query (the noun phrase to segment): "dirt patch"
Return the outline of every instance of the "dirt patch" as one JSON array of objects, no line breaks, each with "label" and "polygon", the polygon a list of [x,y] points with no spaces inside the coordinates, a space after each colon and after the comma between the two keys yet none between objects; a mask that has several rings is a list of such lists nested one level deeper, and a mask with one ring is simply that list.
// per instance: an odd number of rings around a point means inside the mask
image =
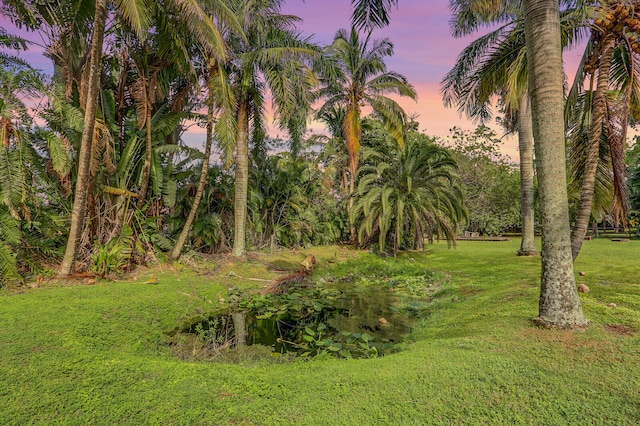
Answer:
[{"label": "dirt patch", "polygon": [[483,292],[484,290],[480,288],[476,287],[466,286],[461,286],[459,290],[460,293],[462,297],[468,298],[474,296]]},{"label": "dirt patch", "polygon": [[630,336],[637,332],[633,327],[627,325],[619,324],[605,324],[605,329],[611,334],[619,336]]},{"label": "dirt patch", "polygon": [[574,351],[579,351],[585,349],[593,350],[595,354],[599,352],[603,353],[612,348],[610,342],[599,340],[595,340],[586,336],[581,329],[568,330],[552,329],[534,327],[523,330],[521,336],[526,340],[538,342],[544,344],[549,344],[565,350]]},{"label": "dirt patch", "polygon": [[237,395],[238,394],[227,392],[221,392],[217,394],[218,398],[223,398],[236,397]]}]

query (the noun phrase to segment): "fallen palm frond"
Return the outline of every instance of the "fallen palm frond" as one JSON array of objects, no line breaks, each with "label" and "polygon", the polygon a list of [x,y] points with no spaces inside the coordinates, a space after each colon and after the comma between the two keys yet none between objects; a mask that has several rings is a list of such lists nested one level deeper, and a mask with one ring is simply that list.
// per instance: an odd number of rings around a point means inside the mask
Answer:
[{"label": "fallen palm frond", "polygon": [[310,270],[302,270],[302,271],[291,274],[280,278],[275,281],[261,290],[260,294],[270,294],[277,295],[286,294],[292,286],[299,286],[305,281],[306,277],[310,274]]}]

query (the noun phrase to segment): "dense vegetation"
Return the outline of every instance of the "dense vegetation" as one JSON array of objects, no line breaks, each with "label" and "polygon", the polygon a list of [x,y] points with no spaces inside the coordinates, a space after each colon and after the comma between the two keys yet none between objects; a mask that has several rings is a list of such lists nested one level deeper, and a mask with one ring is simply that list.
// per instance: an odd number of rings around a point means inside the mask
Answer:
[{"label": "dense vegetation", "polygon": [[[248,249],[307,246],[345,242],[376,247],[381,253],[422,247],[424,239],[452,238],[465,230],[491,236],[522,230],[528,242],[535,230],[532,156],[521,150],[521,174],[500,153],[498,136],[482,124],[474,133],[453,129],[449,139],[440,142],[422,133],[390,94],[416,99],[416,91],[404,76],[387,68],[384,60],[394,53],[390,39],[373,39],[372,29],[388,23],[388,12],[397,2],[355,1],[352,29],[339,29],[330,46],[319,46],[300,34],[298,18],[280,14],[281,0],[179,3],[116,4],[101,0],[96,5],[70,1],[46,6],[36,1],[6,1],[1,11],[19,27],[39,33],[55,70],[48,77],[20,59],[20,51],[31,48],[27,41],[2,31],[0,45],[17,53],[1,55],[0,148],[0,276],[3,283],[22,283],[40,276],[88,273],[104,276],[167,258],[178,259],[184,251],[214,253],[229,250],[242,258]],[[593,24],[591,41],[606,51],[588,50],[567,102],[571,206],[575,258],[588,223],[609,222],[622,230],[636,227],[637,154],[629,153],[625,167],[619,134],[634,112],[637,79],[626,77],[622,56],[637,54],[626,42],[635,20],[621,4],[603,7],[587,17],[581,2],[562,6],[564,43],[569,47],[580,41],[583,29]],[[490,118],[493,95],[500,96],[500,123],[524,140],[528,121],[524,28],[520,9],[507,2],[484,8],[452,1],[454,35],[471,34],[481,25],[504,21],[506,25],[470,44],[442,85],[446,103],[483,122]],[[181,136],[194,124],[206,129],[203,152],[185,144]],[[281,141],[268,138],[267,108],[275,113],[275,124],[286,137]],[[631,93],[617,110],[602,94],[605,88],[613,93]],[[306,122],[313,117],[327,125],[323,136],[306,133]],[[603,136],[597,159],[593,155],[597,127]],[[593,80],[597,88],[584,92],[584,78]],[[596,80],[592,71],[601,61],[603,69]],[[369,106],[374,113],[363,118],[362,107]],[[609,123],[603,123],[601,111],[607,107]],[[624,30],[608,24],[618,19]],[[589,110],[599,111],[589,123]]]}]

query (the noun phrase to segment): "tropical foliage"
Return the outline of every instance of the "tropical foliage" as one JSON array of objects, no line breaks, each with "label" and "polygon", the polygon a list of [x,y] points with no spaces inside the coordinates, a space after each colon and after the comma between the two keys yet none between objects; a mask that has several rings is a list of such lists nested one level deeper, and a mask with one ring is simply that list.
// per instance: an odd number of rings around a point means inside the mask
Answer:
[{"label": "tropical foliage", "polygon": [[521,227],[519,175],[516,167],[500,150],[502,143],[494,131],[484,126],[479,126],[473,132],[467,131],[454,127],[448,140],[444,141],[456,161],[466,206],[468,210],[468,220],[464,230],[471,232],[477,232],[483,235],[494,236],[509,232],[517,232]]},{"label": "tropical foliage", "polygon": [[344,228],[338,213],[338,200],[330,194],[328,188],[322,185],[321,172],[313,158],[306,160],[282,153],[270,156],[264,159],[254,158],[249,194],[249,208],[250,228],[253,235],[251,239],[255,247],[276,246],[293,247],[330,244],[340,241]]},{"label": "tropical foliage", "polygon": [[356,200],[354,204],[354,216],[358,231],[358,238],[361,244],[377,240],[380,253],[391,249],[395,255],[401,249],[422,249],[425,238],[431,241],[442,238],[448,241],[454,241],[456,233],[466,218],[466,210],[463,203],[463,195],[456,176],[456,164],[449,152],[428,140],[410,139],[400,147],[394,144],[373,146],[365,150],[363,157],[363,164],[359,171],[360,178]]},{"label": "tropical foliage", "polygon": [[389,24],[389,15],[392,8],[398,5],[398,0],[351,0],[353,11],[351,19],[355,28],[368,28],[383,27]]},{"label": "tropical foliage", "polygon": [[629,169],[630,208],[631,208],[629,224],[629,228],[637,234],[635,235],[640,235],[640,145],[638,142],[638,138],[636,136],[634,145],[627,153],[627,162]]},{"label": "tropical foliage", "polygon": [[311,101],[310,94],[317,81],[315,76],[311,71],[310,62],[317,54],[319,49],[308,41],[299,36],[296,26],[299,18],[279,13],[283,0],[270,0],[261,2],[241,0],[234,9],[243,30],[241,34],[231,34],[227,41],[234,53],[225,65],[228,70],[230,87],[236,104],[224,113],[235,121],[235,136],[231,142],[227,140],[230,136],[228,126],[224,126],[225,133],[218,132],[224,143],[228,162],[235,147],[234,165],[235,169],[234,237],[233,254],[240,257],[245,255],[247,202],[249,171],[249,139],[259,145],[266,136],[265,121],[265,98],[268,89],[271,95],[273,108],[279,128],[288,132],[291,137],[293,153],[297,151],[301,135],[304,131]]},{"label": "tropical foliage", "polygon": [[629,208],[627,170],[624,157],[629,122],[637,120],[631,112],[637,110],[640,93],[638,66],[640,49],[635,41],[638,36],[640,13],[633,5],[620,1],[612,1],[596,5],[590,18],[591,37],[585,51],[566,105],[568,120],[571,171],[574,183],[573,190],[578,199],[572,236],[572,254],[575,259],[578,255],[591,218],[598,222],[607,214],[612,215],[617,223],[625,224]]},{"label": "tropical foliage", "polygon": [[[363,38],[353,27],[350,32],[341,28],[335,35],[332,45],[327,49],[328,59],[320,62],[320,73],[323,77],[317,96],[324,101],[318,112],[318,118],[326,117],[340,111],[342,120],[341,127],[341,136],[346,144],[349,163],[349,192],[354,195],[362,133],[362,107],[367,106],[372,107],[374,113],[381,118],[386,128],[400,145],[403,140],[408,118],[405,112],[396,101],[387,95],[393,94],[416,99],[417,94],[412,86],[402,74],[387,70],[384,58],[393,55],[393,45],[389,39],[371,40],[372,32],[368,31]],[[353,205],[351,200],[348,208],[351,214]]]},{"label": "tropical foliage", "polygon": [[[157,259],[178,259],[184,249],[217,254],[231,249],[242,257],[247,248],[291,247],[359,240],[364,245],[375,241],[381,251],[420,247],[425,239],[452,238],[463,229],[495,235],[518,227],[517,175],[506,159],[496,155],[496,135],[481,127],[475,133],[455,132],[453,146],[440,146],[421,132],[397,102],[398,96],[416,99],[416,91],[403,75],[388,69],[385,62],[393,53],[393,45],[388,38],[375,39],[371,30],[386,25],[396,0],[353,0],[352,29],[337,31],[330,46],[317,46],[299,32],[299,18],[281,13],[283,0],[243,0],[200,2],[160,2],[66,1],[54,3],[8,0],[2,4],[2,13],[21,29],[38,32],[54,70],[52,77],[32,69],[19,56],[29,43],[0,29],[0,46],[16,54],[0,53],[0,272],[5,279],[19,282],[27,275],[80,272],[114,274]],[[501,95],[506,124],[516,124],[512,114],[526,96],[526,67],[521,9],[514,2],[453,2],[455,34],[469,34],[489,22],[505,24],[470,46],[449,79],[457,98],[470,114],[485,118],[493,94]],[[599,38],[616,33],[607,91],[608,121],[602,132],[593,212],[600,217],[621,203],[625,179],[617,172],[619,146],[607,145],[633,115],[636,89],[635,52],[630,34],[616,30],[613,21],[631,30],[635,16],[615,2],[591,16],[589,10],[568,2],[563,6],[564,44],[577,40],[585,22],[592,22]],[[571,92],[572,153],[574,195],[579,187],[587,157],[596,90],[583,88]],[[604,61],[603,39],[594,38],[580,75]],[[189,125],[206,129],[203,152],[184,142],[182,135]],[[312,103],[317,108],[313,117],[326,125],[326,132],[305,134]],[[269,112],[285,138],[275,145],[269,137]]]}]

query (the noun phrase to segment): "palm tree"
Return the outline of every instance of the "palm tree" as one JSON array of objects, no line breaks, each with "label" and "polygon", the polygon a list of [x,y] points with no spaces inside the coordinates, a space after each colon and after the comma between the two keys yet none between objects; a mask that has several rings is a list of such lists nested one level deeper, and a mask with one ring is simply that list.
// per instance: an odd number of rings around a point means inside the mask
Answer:
[{"label": "palm tree", "polygon": [[[111,2],[107,0],[80,0],[60,2],[53,6],[30,0],[26,2],[10,0],[6,4],[13,10],[14,17],[29,28],[45,28],[42,33],[51,37],[47,50],[62,71],[61,80],[65,83],[68,100],[74,96],[74,85],[79,96],[80,109],[84,112],[84,125],[77,160],[78,168],[69,236],[66,252],[59,270],[59,275],[68,275],[72,271],[78,244],[83,228],[88,196],[92,185],[88,180],[95,133],[96,110],[100,96],[99,88],[102,66],[104,32]],[[200,42],[209,46],[220,58],[224,57],[224,44],[220,33],[211,20],[203,12],[198,3],[184,0],[174,0],[157,5],[137,2],[114,2],[117,9],[116,17],[135,33],[140,40],[144,39],[143,30],[149,27],[153,10],[164,10],[167,15],[178,17]],[[221,16],[226,17],[227,5],[222,1],[216,0],[211,2],[216,9],[221,11]],[[92,29],[90,39],[86,37],[88,26]],[[66,67],[67,62],[74,66]],[[155,27],[162,29],[162,24]]]},{"label": "palm tree", "polygon": [[[519,255],[536,255],[537,251],[534,244],[534,190],[533,139],[528,90],[526,53],[524,34],[524,25],[520,2],[455,0],[449,3],[454,13],[451,25],[455,37],[467,36],[478,29],[480,25],[499,25],[496,29],[472,42],[459,56],[456,64],[442,82],[443,100],[447,106],[456,105],[461,113],[485,123],[491,116],[491,108],[494,95],[499,95],[505,114],[504,124],[509,132],[517,129],[519,142],[521,199],[522,239]],[[581,27],[583,23],[581,9],[570,8],[562,13],[562,47],[567,47],[581,40]]]},{"label": "palm tree", "polygon": [[71,219],[66,251],[58,271],[58,275],[65,276],[72,273],[77,249],[83,230],[89,190],[89,172],[97,106],[99,94],[99,86],[102,68],[102,50],[107,14],[107,0],[96,0],[95,7],[95,14],[91,45],[86,102],[84,106],[84,123],[78,158],[78,168]]},{"label": "palm tree", "polygon": [[[533,139],[526,70],[527,65],[523,23],[517,16],[492,16],[492,21],[509,20],[506,24],[473,42],[459,55],[456,65],[446,76],[441,83],[444,102],[446,106],[456,105],[461,113],[485,123],[491,116],[490,110],[494,95],[500,96],[506,116],[514,119],[503,120],[512,131],[517,127],[519,143],[522,233],[521,247],[517,254],[526,256],[537,255],[535,244]],[[460,21],[468,18],[471,12],[457,4],[457,8],[452,23],[455,34],[467,35],[468,31]],[[488,16],[478,13],[476,20],[489,20]],[[468,2],[462,2],[468,7]]]},{"label": "palm tree", "polygon": [[[225,139],[235,135],[233,142],[226,141],[227,160],[235,147],[235,212],[233,256],[244,257],[246,248],[246,235],[249,150],[250,132],[256,144],[265,137],[264,122],[264,97],[268,88],[271,94],[279,126],[290,133],[293,140],[298,140],[303,129],[309,107],[311,88],[318,82],[305,61],[318,54],[318,50],[306,40],[301,40],[294,27],[300,18],[279,14],[283,0],[268,0],[264,1],[241,0],[234,9],[244,32],[244,37],[231,36],[228,41],[233,53],[227,64],[235,105],[232,111],[228,107],[226,117],[218,122],[224,126],[215,130],[224,143]],[[235,121],[236,131],[232,132],[229,125]],[[233,112],[233,121],[227,117]]]},{"label": "palm tree", "polygon": [[458,225],[467,218],[462,195],[455,173],[457,165],[448,151],[431,143],[426,143],[420,140],[410,140],[401,147],[385,146],[365,150],[363,160],[367,162],[358,170],[361,176],[358,187],[358,194],[354,207],[354,216],[358,225],[358,236],[360,243],[377,235],[379,248],[382,253],[386,248],[388,238],[392,238],[392,245],[394,256],[401,247],[414,248],[422,248],[425,236],[431,241],[435,238],[444,238],[450,241],[454,241]]},{"label": "palm tree", "polygon": [[558,0],[524,0],[524,6],[528,69],[537,165],[542,232],[542,272],[538,322],[544,326],[571,327],[586,325],[576,287],[570,243],[565,154],[564,150],[563,83],[559,10]]},{"label": "palm tree", "polygon": [[[569,97],[572,102],[566,106],[571,116],[570,139],[574,179],[581,183],[579,204],[571,237],[573,259],[578,255],[588,228],[590,218],[595,212],[594,207],[598,205],[597,190],[604,178],[614,193],[613,205],[614,215],[625,220],[628,209],[628,192],[626,188],[626,166],[624,162],[624,154],[626,143],[626,133],[632,105],[640,103],[640,72],[638,68],[640,49],[636,41],[639,26],[640,12],[623,1],[611,1],[597,7],[593,22],[591,39],[585,51],[585,55]],[[589,76],[589,90],[584,90],[584,75]],[[611,158],[602,158],[603,153]]]},{"label": "palm tree", "polygon": [[[345,29],[341,29],[336,33],[333,43],[328,49],[329,61],[328,69],[323,70],[328,75],[317,95],[325,101],[317,113],[320,117],[329,110],[341,105],[345,112],[342,124],[343,135],[346,143],[349,159],[349,187],[352,198],[355,191],[355,183],[358,166],[358,157],[362,134],[362,106],[370,106],[376,114],[381,117],[386,127],[397,141],[401,143],[407,119],[406,113],[395,100],[387,97],[388,93],[417,99],[416,91],[403,75],[392,71],[388,71],[383,58],[393,55],[393,45],[389,39],[371,40],[371,30],[366,33],[364,40],[360,39],[358,32],[353,27],[349,34]],[[355,228],[351,226],[351,237],[355,239]],[[353,207],[353,199],[349,204],[350,214]]]},{"label": "palm tree", "polygon": [[193,222],[195,219],[201,201],[203,196],[208,174],[212,147],[214,136],[213,134],[215,114],[217,109],[215,96],[216,92],[215,87],[216,77],[220,75],[223,71],[218,68],[220,62],[214,62],[208,69],[205,76],[207,91],[207,108],[206,135],[205,148],[200,178],[191,208],[181,232],[174,246],[169,255],[169,258],[174,260],[179,258],[186,241]]}]

